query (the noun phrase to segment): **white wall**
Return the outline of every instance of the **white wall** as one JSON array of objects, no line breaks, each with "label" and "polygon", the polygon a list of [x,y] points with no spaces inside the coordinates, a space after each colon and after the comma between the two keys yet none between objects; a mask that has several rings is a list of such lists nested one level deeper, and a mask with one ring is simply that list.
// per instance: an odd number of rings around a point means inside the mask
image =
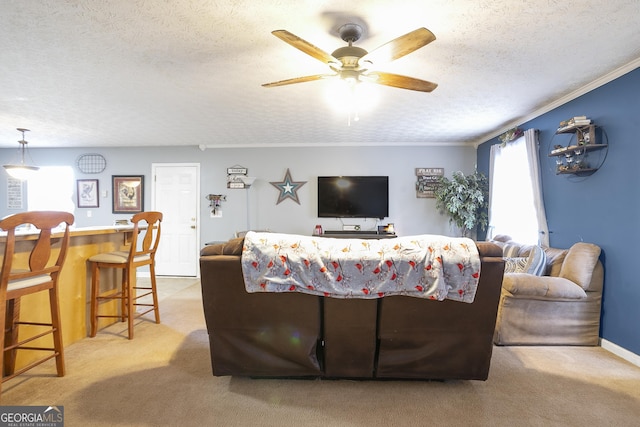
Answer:
[{"label": "white wall", "polygon": [[[251,228],[301,234],[311,234],[316,224],[321,224],[325,230],[340,229],[343,223],[338,219],[316,218],[317,179],[318,175],[388,175],[390,179],[390,217],[379,223],[393,222],[399,235],[422,234],[450,234],[448,219],[436,211],[434,199],[417,199],[415,189],[415,167],[444,167],[447,176],[458,170],[469,174],[475,167],[476,149],[467,146],[445,147],[436,146],[420,147],[333,147],[251,148],[213,148],[202,151],[196,147],[95,148],[43,149],[30,148],[31,157],[37,165],[73,165],[78,179],[99,179],[100,190],[109,190],[109,197],[100,201],[100,207],[91,209],[91,217],[86,216],[88,209],[76,209],[76,226],[87,226],[112,224],[115,218],[127,218],[129,215],[114,215],[111,211],[111,175],[145,175],[145,209],[151,209],[151,163],[192,162],[201,163],[201,242],[229,239],[236,231],[247,229],[247,199],[249,202]],[[226,168],[239,165],[249,168],[249,175],[257,178],[247,196],[247,190],[226,189]],[[298,191],[300,206],[288,198],[276,206],[279,190],[269,183],[282,180],[288,167],[294,181],[308,181]],[[105,155],[108,167],[100,174],[92,175],[84,174],[75,169],[76,159],[82,154],[95,152]],[[222,203],[223,217],[211,219],[206,194],[227,194],[227,201]],[[370,220],[343,220],[347,224],[359,224],[365,229],[375,229],[376,221]],[[0,149],[0,158],[3,164],[9,160],[16,150]],[[6,201],[6,173],[2,171],[4,184],[0,190],[0,197]],[[0,217],[14,212],[6,209],[5,201],[0,208]]]}]

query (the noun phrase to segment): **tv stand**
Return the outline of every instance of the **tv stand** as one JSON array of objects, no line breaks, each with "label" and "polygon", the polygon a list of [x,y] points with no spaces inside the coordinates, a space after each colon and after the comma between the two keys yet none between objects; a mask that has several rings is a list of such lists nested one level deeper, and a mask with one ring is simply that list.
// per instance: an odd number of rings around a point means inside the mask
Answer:
[{"label": "tv stand", "polygon": [[394,233],[392,233],[358,230],[360,231],[344,230],[327,230],[321,235],[322,237],[341,238],[348,238],[371,239],[376,239],[393,238],[398,236]]}]

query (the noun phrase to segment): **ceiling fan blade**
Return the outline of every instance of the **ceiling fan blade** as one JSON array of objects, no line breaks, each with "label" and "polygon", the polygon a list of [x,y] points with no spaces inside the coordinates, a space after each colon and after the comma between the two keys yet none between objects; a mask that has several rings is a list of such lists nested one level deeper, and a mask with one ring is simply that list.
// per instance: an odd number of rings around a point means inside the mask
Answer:
[{"label": "ceiling fan blade", "polygon": [[322,79],[330,77],[336,77],[332,74],[322,74],[320,75],[313,75],[289,79],[268,83],[262,84],[263,87],[273,87],[306,82],[313,81]]},{"label": "ceiling fan blade", "polygon": [[404,89],[426,92],[431,92],[438,86],[436,83],[396,74],[383,72],[371,72],[366,75],[367,79],[374,83]]},{"label": "ceiling fan blade", "polygon": [[435,35],[426,28],[419,28],[395,39],[377,48],[360,59],[359,62],[362,65],[365,61],[374,64],[390,62],[408,54],[422,47],[436,39]]},{"label": "ceiling fan blade", "polygon": [[294,47],[311,56],[325,63],[330,63],[335,62],[339,65],[340,61],[328,53],[295,35],[285,30],[274,30],[272,34]]}]

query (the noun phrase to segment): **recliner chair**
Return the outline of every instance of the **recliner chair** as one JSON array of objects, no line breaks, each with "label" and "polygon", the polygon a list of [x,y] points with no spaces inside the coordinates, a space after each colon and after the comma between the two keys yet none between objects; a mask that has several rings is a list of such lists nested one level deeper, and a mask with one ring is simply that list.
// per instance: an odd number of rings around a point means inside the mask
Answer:
[{"label": "recliner chair", "polygon": [[[593,346],[599,344],[599,334],[602,294],[604,278],[604,269],[599,257],[602,250],[595,244],[579,242],[567,250],[554,248],[543,248],[546,255],[546,270],[542,276],[525,273],[505,272],[503,282],[494,337],[494,343],[498,345],[578,345]],[[492,242],[504,246],[518,244],[503,236]],[[528,256],[531,246],[520,245],[518,256],[523,257]]]}]

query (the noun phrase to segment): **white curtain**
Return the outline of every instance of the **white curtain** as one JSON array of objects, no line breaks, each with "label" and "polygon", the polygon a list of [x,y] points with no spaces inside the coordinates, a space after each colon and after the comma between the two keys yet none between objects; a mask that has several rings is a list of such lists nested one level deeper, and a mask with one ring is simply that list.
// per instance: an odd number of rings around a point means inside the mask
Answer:
[{"label": "white curtain", "polygon": [[528,129],[524,134],[526,146],[528,163],[533,195],[533,201],[536,215],[538,231],[538,245],[549,247],[549,235],[545,209],[542,191],[542,187],[540,169],[538,132],[534,129]]},{"label": "white curtain", "polygon": [[549,246],[548,231],[541,188],[537,132],[533,129],[525,131],[524,136],[504,145],[496,144],[491,147],[489,181],[490,179],[489,214],[489,232],[487,237],[491,238],[499,234],[505,234],[522,243],[539,244],[545,246]]}]

